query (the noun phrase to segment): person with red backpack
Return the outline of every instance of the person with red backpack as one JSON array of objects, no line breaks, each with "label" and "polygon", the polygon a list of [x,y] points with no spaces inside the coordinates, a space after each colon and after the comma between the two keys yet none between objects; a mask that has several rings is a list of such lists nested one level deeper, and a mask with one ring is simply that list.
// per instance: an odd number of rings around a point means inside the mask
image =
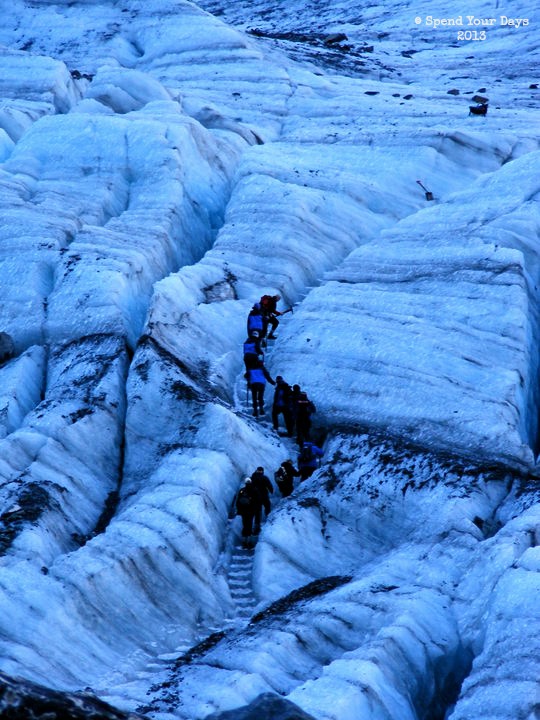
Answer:
[{"label": "person with red backpack", "polygon": [[260,300],[260,306],[262,315],[265,322],[265,336],[269,324],[271,327],[270,335],[267,335],[268,339],[275,339],[275,334],[274,333],[280,323],[277,317],[282,315],[284,313],[277,311],[277,304],[281,298],[280,294],[272,296],[268,295],[263,295]]}]

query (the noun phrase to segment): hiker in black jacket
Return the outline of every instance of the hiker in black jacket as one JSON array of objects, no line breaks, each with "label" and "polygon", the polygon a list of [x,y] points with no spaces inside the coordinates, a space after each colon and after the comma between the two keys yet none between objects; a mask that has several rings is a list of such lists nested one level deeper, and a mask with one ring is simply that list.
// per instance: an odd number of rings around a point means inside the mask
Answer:
[{"label": "hiker in black jacket", "polygon": [[260,307],[265,323],[265,331],[270,324],[270,335],[267,335],[268,339],[275,339],[275,331],[280,323],[277,317],[282,315],[283,313],[277,310],[277,304],[282,297],[278,295],[271,296],[269,295],[263,295],[260,300]]},{"label": "hiker in black jacket", "polygon": [[311,423],[311,415],[316,412],[316,408],[313,402],[310,400],[305,392],[300,392],[296,405],[296,415],[295,413],[296,425],[297,443],[301,446],[303,442],[310,439]]},{"label": "hiker in black jacket", "polygon": [[260,508],[260,502],[258,494],[252,482],[251,478],[246,478],[236,497],[236,508],[237,514],[241,516],[242,520],[242,535],[244,548],[249,544],[249,538],[253,533],[253,521],[257,508]]},{"label": "hiker in black jacket", "polygon": [[260,532],[262,509],[264,507],[266,517],[268,516],[271,510],[271,504],[269,494],[273,494],[273,487],[269,479],[264,473],[264,468],[260,466],[252,474],[251,479],[254,487],[258,495],[259,502],[254,515],[254,534],[258,534]]},{"label": "hiker in black jacket", "polygon": [[294,428],[292,411],[291,388],[289,384],[285,382],[282,376],[277,376],[276,379],[272,411],[272,420],[274,429],[278,432],[279,426],[279,415],[282,414],[283,416],[288,436],[292,436]]},{"label": "hiker in black jacket", "polygon": [[274,478],[282,496],[283,497],[288,497],[293,492],[294,486],[294,477],[300,477],[300,472],[295,468],[291,459],[288,459],[283,462],[275,473]]}]

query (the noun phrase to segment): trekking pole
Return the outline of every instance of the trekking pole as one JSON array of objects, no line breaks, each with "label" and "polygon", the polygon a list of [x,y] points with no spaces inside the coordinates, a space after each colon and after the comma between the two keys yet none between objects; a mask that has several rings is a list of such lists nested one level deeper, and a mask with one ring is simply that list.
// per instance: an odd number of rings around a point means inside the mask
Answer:
[{"label": "trekking pole", "polygon": [[432,192],[427,190],[420,180],[415,181],[417,182],[424,191],[425,193],[426,200],[430,201],[434,199],[433,197],[433,193]]}]

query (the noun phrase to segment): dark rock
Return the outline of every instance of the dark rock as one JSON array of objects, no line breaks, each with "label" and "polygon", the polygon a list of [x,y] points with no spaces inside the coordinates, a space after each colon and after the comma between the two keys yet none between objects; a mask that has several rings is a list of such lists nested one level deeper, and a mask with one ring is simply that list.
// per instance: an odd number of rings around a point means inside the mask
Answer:
[{"label": "dark rock", "polygon": [[206,716],[206,720],[314,720],[313,716],[304,712],[302,709],[290,701],[277,695],[270,693],[263,693],[256,698],[248,705],[232,710],[214,713],[210,715]]},{"label": "dark rock", "polygon": [[537,83],[532,83],[534,84],[529,85],[529,89],[538,89],[538,87],[539,87]]},{"label": "dark rock", "polygon": [[332,45],[343,42],[349,38],[343,33],[335,33],[325,37],[323,41],[325,45]]},{"label": "dark rock", "polygon": [[20,678],[13,678],[0,671],[0,717],[12,720],[73,720],[142,720],[145,716],[133,713],[125,713],[100,700],[90,693],[62,693]]},{"label": "dark rock", "polygon": [[10,359],[14,356],[14,345],[13,340],[10,335],[4,332],[0,332],[0,363],[4,363]]},{"label": "dark rock", "polygon": [[480,104],[486,104],[490,101],[487,97],[476,94],[472,98],[473,101]]},{"label": "dark rock", "polygon": [[52,505],[52,501],[46,489],[42,487],[37,483],[32,482],[23,487],[18,496],[13,499],[13,504],[0,515],[0,556],[4,555],[20,532],[26,524],[36,522],[43,512]]},{"label": "dark rock", "polygon": [[380,94],[379,93],[379,91],[365,91],[365,93],[364,94],[372,96]]},{"label": "dark rock", "polygon": [[447,94],[455,95],[459,95],[460,93],[459,89],[454,88],[452,89],[447,91]]},{"label": "dark rock", "polygon": [[[251,619],[250,626],[252,627],[259,623],[271,620],[288,612],[299,604],[328,593],[346,583],[351,581],[351,576],[328,576],[313,581],[304,586],[292,591],[287,595],[279,599],[260,612],[255,614]],[[314,502],[310,504],[309,499],[306,499],[307,507],[315,506],[318,501],[314,498]]]},{"label": "dark rock", "polygon": [[404,100],[409,100],[413,98],[413,95],[412,94],[408,94],[404,96],[403,97]]},{"label": "dark rock", "polygon": [[473,106],[469,106],[469,114],[471,114],[479,116],[484,116],[487,114],[488,106],[487,104],[480,104],[482,105]]}]

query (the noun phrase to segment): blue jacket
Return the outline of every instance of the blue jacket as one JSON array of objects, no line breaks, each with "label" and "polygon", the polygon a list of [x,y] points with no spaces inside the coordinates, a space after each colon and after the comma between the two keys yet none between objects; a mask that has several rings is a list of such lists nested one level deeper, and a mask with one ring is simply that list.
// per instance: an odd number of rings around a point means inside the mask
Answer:
[{"label": "blue jacket", "polygon": [[248,380],[250,385],[258,383],[265,385],[268,380],[271,384],[275,384],[274,380],[271,377],[265,367],[262,364],[260,367],[252,368],[247,370]]},{"label": "blue jacket", "polygon": [[264,319],[260,312],[260,310],[252,309],[248,316],[247,323],[247,331],[249,336],[253,330],[264,331]]},{"label": "blue jacket", "polygon": [[249,354],[257,355],[261,354],[260,341],[258,338],[250,338],[244,342],[243,349],[244,355]]},{"label": "blue jacket", "polygon": [[[322,457],[324,454],[323,450],[311,442],[308,441],[303,444],[302,450],[298,458],[298,467],[312,467],[316,468],[318,463],[318,458]],[[307,458],[304,454],[305,449],[307,450]]]}]

